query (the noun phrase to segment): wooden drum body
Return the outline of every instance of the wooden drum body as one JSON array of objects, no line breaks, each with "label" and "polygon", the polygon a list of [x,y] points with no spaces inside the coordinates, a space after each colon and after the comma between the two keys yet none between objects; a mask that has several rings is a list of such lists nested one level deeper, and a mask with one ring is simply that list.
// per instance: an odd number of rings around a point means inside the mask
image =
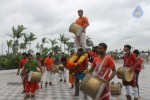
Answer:
[{"label": "wooden drum body", "polygon": [[121,95],[122,91],[122,85],[119,81],[118,83],[111,82],[110,89],[111,94],[114,95]]},{"label": "wooden drum body", "polygon": [[129,82],[133,79],[134,71],[130,70],[132,69],[128,67],[119,67],[117,70],[117,76],[118,78],[126,81]]},{"label": "wooden drum body", "polygon": [[78,36],[81,34],[83,30],[82,26],[79,25],[75,23],[72,23],[69,28],[69,32],[71,32]]},{"label": "wooden drum body", "polygon": [[104,80],[103,79],[99,79],[89,74],[87,74],[81,82],[80,86],[80,90],[84,93],[82,94],[85,94],[89,96],[94,99],[98,99],[102,93],[106,85]]},{"label": "wooden drum body", "polygon": [[29,75],[28,76],[28,81],[31,82],[40,82],[42,74],[41,76],[41,73],[37,72],[30,71]]},{"label": "wooden drum body", "polygon": [[53,65],[51,71],[54,73],[59,73],[59,67],[55,65]]}]

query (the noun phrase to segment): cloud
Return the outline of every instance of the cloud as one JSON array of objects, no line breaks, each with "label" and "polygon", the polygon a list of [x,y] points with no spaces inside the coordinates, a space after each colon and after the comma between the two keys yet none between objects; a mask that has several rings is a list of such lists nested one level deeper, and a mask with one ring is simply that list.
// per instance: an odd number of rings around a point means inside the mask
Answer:
[{"label": "cloud", "polygon": [[[140,0],[122,0],[118,1],[114,0],[110,0],[106,2],[105,0],[89,0],[91,1],[83,0],[31,0],[0,0],[0,10],[1,14],[0,19],[0,27],[1,43],[3,42],[6,48],[7,48],[6,44],[6,40],[11,39],[5,34],[9,34],[13,31],[11,30],[12,26],[23,25],[28,29],[24,31],[28,33],[31,32],[35,33],[38,39],[32,43],[36,45],[37,42],[41,41],[42,37],[47,37],[52,39],[55,38],[59,38],[59,33],[65,33],[65,36],[72,38],[73,34],[68,32],[69,26],[78,18],[77,11],[79,9],[84,9],[84,15],[88,17],[90,25],[87,29],[87,35],[92,38],[95,45],[101,42],[107,42],[109,50],[114,50],[117,48],[122,48],[124,44],[130,44],[137,48],[141,50],[146,49],[146,50],[150,49],[149,44],[150,46],[149,40],[150,36],[149,31],[150,33],[150,25],[149,21],[150,15],[149,8],[150,10],[150,1],[148,0],[138,1]],[[145,15],[138,19],[133,17],[132,13],[136,6],[141,5]]]}]

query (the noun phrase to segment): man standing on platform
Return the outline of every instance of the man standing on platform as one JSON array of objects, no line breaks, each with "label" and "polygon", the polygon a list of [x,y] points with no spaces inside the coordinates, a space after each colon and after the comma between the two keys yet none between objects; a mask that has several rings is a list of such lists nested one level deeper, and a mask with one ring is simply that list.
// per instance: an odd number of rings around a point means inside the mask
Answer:
[{"label": "man standing on platform", "polygon": [[86,37],[87,39],[86,33],[86,29],[89,25],[88,18],[83,16],[83,10],[78,10],[78,13],[79,17],[76,21],[76,24],[80,25],[81,27],[82,25],[83,31],[81,33],[77,33],[75,36],[75,43],[77,50],[80,48],[82,48],[85,52],[86,48]]}]

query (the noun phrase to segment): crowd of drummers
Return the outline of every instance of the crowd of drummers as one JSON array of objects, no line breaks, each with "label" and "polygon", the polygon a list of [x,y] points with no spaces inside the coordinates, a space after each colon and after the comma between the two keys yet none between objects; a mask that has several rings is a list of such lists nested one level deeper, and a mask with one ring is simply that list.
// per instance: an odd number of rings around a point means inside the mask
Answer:
[{"label": "crowd of drummers", "polygon": [[[78,10],[78,12],[79,18],[75,21],[77,22],[72,23],[69,29],[69,32],[73,33],[75,36],[75,45],[77,50],[76,52],[72,50],[70,51],[70,55],[66,57],[63,51],[59,56],[56,50],[54,53],[49,53],[46,58],[41,57],[40,53],[36,53],[36,57],[34,58],[32,54],[28,54],[24,53],[21,55],[23,56],[19,63],[19,67],[18,70],[17,75],[21,75],[23,86],[23,93],[25,93],[25,99],[30,98],[30,97],[34,99],[36,90],[43,87],[44,86],[50,85],[54,85],[52,79],[53,74],[58,74],[60,77],[60,82],[66,82],[67,80],[66,73],[67,69],[69,72],[69,76],[70,88],[74,88],[75,90],[74,96],[79,96],[79,91],[80,91],[84,94],[84,98],[85,100],[88,96],[94,100],[110,100],[110,92],[117,95],[121,94],[121,92],[122,84],[126,91],[126,95],[125,95],[127,100],[133,100],[131,99],[137,100],[141,97],[140,96],[138,81],[139,74],[141,70],[142,66],[142,60],[139,56],[139,52],[137,49],[132,52],[131,51],[131,45],[124,45],[123,48],[125,54],[122,58],[124,62],[121,67],[120,66],[117,70],[116,68],[114,59],[108,54],[107,53],[107,44],[105,43],[100,43],[96,46],[91,49],[93,50],[86,50],[86,29],[89,25],[88,18],[84,16],[83,18],[83,10]],[[120,83],[112,82],[112,84],[110,84],[111,80],[116,76],[123,81]],[[133,96],[130,90],[131,87],[133,91]],[[88,66],[88,63],[91,63],[91,66]]]},{"label": "crowd of drummers", "polygon": [[[85,91],[83,88],[82,92],[84,93],[84,97],[86,100],[87,96],[89,96],[95,100],[109,100],[110,96],[111,89],[110,82],[114,77],[117,74],[118,78],[122,79],[122,83],[125,88],[126,92],[126,96],[127,100],[132,100],[133,97],[134,98],[134,100],[138,100],[140,95],[139,90],[138,80],[139,74],[141,70],[142,59],[139,56],[139,51],[137,50],[132,51],[134,52],[129,51],[131,50],[131,46],[129,45],[124,45],[124,50],[125,54],[122,58],[124,62],[123,64],[122,64],[124,68],[129,68],[130,72],[134,73],[132,78],[130,80],[126,80],[125,74],[122,74],[121,78],[118,76],[120,76],[119,71],[115,68],[115,63],[112,57],[106,53],[107,49],[107,45],[105,43],[101,43],[97,46],[93,47],[93,49],[91,50],[85,51],[81,48],[79,48],[76,53],[73,49],[70,52],[70,56],[65,56],[64,52],[62,52],[60,56],[56,51],[54,53],[50,53],[44,58],[39,54],[41,53],[36,53],[36,57],[29,53],[28,54],[24,53],[22,53],[22,59],[20,59],[17,75],[21,75],[23,85],[23,89],[22,93],[26,94],[24,98],[26,99],[32,97],[30,98],[34,98],[36,90],[43,87],[44,86],[50,85],[54,85],[52,79],[53,74],[57,74],[60,78],[59,82],[65,82],[69,80],[70,86],[71,89],[75,88],[75,92],[74,96],[79,96],[79,92],[82,84],[83,84],[82,80],[88,75],[90,75],[98,79],[103,79],[105,86],[101,93],[100,94],[96,93],[95,92],[95,96],[91,96],[90,95],[89,91],[91,91],[87,86]],[[29,80],[29,74],[31,71],[34,72],[41,73],[40,81],[35,79],[32,80],[36,80],[35,81]],[[132,95],[132,94],[130,90],[131,86],[134,92],[134,97]],[[95,90],[94,89],[93,93],[98,90],[100,90],[100,86]],[[69,78],[68,80],[68,76],[66,72],[68,70],[69,72]],[[113,88],[117,91],[119,91],[118,88]],[[88,66],[88,63],[91,63],[91,66]],[[99,95],[98,99],[96,96]],[[87,83],[88,85],[88,80]],[[94,80],[93,83],[94,85]]]}]

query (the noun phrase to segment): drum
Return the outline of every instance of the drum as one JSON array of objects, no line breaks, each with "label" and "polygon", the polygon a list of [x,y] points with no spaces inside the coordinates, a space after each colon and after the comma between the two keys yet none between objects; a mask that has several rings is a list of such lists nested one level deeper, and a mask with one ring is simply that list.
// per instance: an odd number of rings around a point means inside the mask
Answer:
[{"label": "drum", "polygon": [[28,75],[28,81],[31,82],[40,82],[42,74],[41,76],[41,73],[37,72],[30,71],[30,73]]},{"label": "drum", "polygon": [[99,79],[95,77],[90,74],[87,74],[81,82],[80,86],[80,90],[84,93],[82,94],[85,94],[89,96],[94,99],[98,99],[102,93],[106,85],[105,82],[105,80],[101,79]]},{"label": "drum", "polygon": [[130,70],[132,69],[128,67],[122,67],[122,66],[118,68],[117,71],[117,76],[118,78],[126,81],[129,82],[133,79],[134,71]]},{"label": "drum", "polygon": [[83,29],[82,26],[75,24],[77,23],[72,23],[69,28],[69,32],[71,32],[78,36],[82,33]]},{"label": "drum", "polygon": [[64,67],[61,63],[59,66],[59,70],[64,71]]},{"label": "drum", "polygon": [[40,67],[39,69],[37,66],[37,72],[40,72],[41,73]]},{"label": "drum", "polygon": [[58,73],[59,71],[59,67],[55,65],[53,65],[52,68],[51,72],[52,71],[54,73]]},{"label": "drum", "polygon": [[118,83],[111,82],[110,89],[111,95],[121,95],[122,89],[122,85],[119,81]]}]

